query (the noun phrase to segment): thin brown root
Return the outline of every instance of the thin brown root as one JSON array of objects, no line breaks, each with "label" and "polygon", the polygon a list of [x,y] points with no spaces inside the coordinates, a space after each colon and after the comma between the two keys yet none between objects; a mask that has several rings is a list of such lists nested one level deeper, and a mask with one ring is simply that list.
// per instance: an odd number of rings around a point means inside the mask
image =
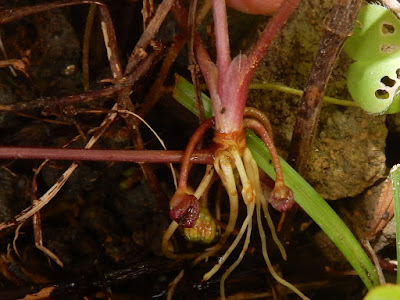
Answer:
[{"label": "thin brown root", "polygon": [[278,225],[276,231],[279,232],[282,230],[283,226],[286,216],[286,212],[283,212],[281,215],[280,219],[278,223]]},{"label": "thin brown root", "polygon": [[378,277],[381,285],[387,284],[386,283],[385,276],[384,276],[381,265],[380,266],[379,260],[376,253],[373,248],[372,248],[368,239],[363,239],[360,241],[363,246],[368,252],[370,256],[371,257],[377,271]]},{"label": "thin brown root", "polygon": [[41,243],[42,244],[35,244],[36,248],[41,251],[50,258],[61,267],[64,268],[64,265],[62,261],[58,258],[56,254],[55,254]]},{"label": "thin brown root", "polygon": [[82,60],[82,66],[83,80],[82,78],[83,83],[84,91],[88,91],[90,90],[89,69],[89,58],[90,44],[91,34],[93,26],[96,9],[96,4],[91,4],[87,18],[84,35],[83,45]]},{"label": "thin brown root", "polygon": [[22,221],[22,223],[18,225],[15,231],[15,233],[13,241],[13,249],[16,254],[19,257],[17,258],[21,258],[20,254],[19,253],[17,248],[17,244],[16,243],[19,236],[20,230],[24,223]]}]

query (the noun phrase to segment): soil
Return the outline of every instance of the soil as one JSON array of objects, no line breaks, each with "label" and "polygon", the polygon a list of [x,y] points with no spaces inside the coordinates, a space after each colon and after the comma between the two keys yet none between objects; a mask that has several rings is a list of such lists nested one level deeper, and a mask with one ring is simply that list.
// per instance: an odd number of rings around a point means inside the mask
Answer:
[{"label": "soil", "polygon": [[[188,271],[176,290],[176,299],[213,299],[219,297],[219,277],[201,284],[202,275],[217,261],[213,258],[193,269],[185,261],[171,261],[161,255],[161,238],[169,223],[168,204],[157,198],[148,186],[138,165],[124,163],[82,162],[60,192],[41,212],[44,245],[64,263],[63,269],[35,247],[31,221],[25,222],[16,235],[14,228],[0,232],[0,299],[15,299],[49,286],[55,286],[54,299],[107,299],[112,294],[112,299],[142,299],[165,298],[169,284],[182,268]],[[374,213],[382,190],[381,183],[387,173],[386,156],[389,151],[391,165],[400,159],[393,149],[400,133],[398,116],[385,117],[369,115],[358,108],[324,104],[306,179],[334,207],[352,228],[366,228]],[[0,69],[0,104],[34,101],[39,98],[73,95],[82,92],[82,42],[88,6],[77,6],[29,16],[2,26],[1,37],[9,58],[29,57],[29,78],[18,72],[15,77],[8,68]],[[312,299],[361,299],[366,290],[339,252],[306,215],[295,221],[305,229],[296,235],[288,249],[290,259],[279,268],[288,281],[297,284]],[[323,20],[336,1],[303,0],[293,16],[272,45],[253,82],[272,82],[299,89],[305,87],[323,27]],[[0,142],[2,146],[34,146],[61,147],[82,132],[87,136],[102,122],[103,114],[76,114],[77,109],[111,109],[114,99],[99,99],[72,107],[34,109],[20,114],[13,112],[0,112]],[[3,160],[0,166],[0,222],[6,221],[30,205],[33,174],[43,161]],[[291,139],[299,97],[278,92],[257,90],[250,93],[248,104],[262,110],[271,119],[275,140],[281,155],[286,158]],[[229,294],[237,296],[231,299],[272,298],[266,292],[279,288],[266,272],[257,237],[242,263],[228,279],[226,285]],[[170,149],[183,149],[198,121],[173,101],[171,95],[167,95],[153,109],[147,119]],[[120,0],[109,4],[116,28],[121,57],[125,61],[141,33],[141,1]],[[249,48],[268,19],[263,17],[255,18],[229,11],[234,52]],[[105,85],[101,80],[111,78],[97,18],[92,35],[90,68],[92,90]],[[342,52],[326,91],[327,96],[351,100],[346,85],[346,70],[352,61]],[[118,119],[95,145],[100,149],[131,149],[131,142],[123,121]],[[63,161],[49,161],[38,175],[38,196],[47,191],[71,163]],[[394,226],[392,221],[378,236],[371,237],[372,244],[383,258],[395,259],[393,235]],[[157,65],[134,91],[132,98],[139,107],[157,75]],[[174,187],[167,166],[154,165],[164,193],[171,197]],[[178,73],[189,79],[186,57],[182,52],[174,65],[166,84],[172,84],[173,73]],[[171,17],[163,26],[158,37],[168,44],[177,30]],[[147,149],[160,149],[150,131],[143,127],[143,137]],[[174,242],[183,249],[198,250],[199,246],[189,245],[178,235]],[[17,0],[3,5],[15,7],[31,4],[36,1]],[[75,148],[83,148],[86,142],[79,140],[71,145]],[[276,249],[271,248],[272,258],[279,262]],[[273,213],[274,220],[279,221],[280,214]],[[243,24],[248,24],[248,30],[243,31]],[[201,174],[200,167],[192,172]],[[288,299],[297,298],[288,294]]]}]

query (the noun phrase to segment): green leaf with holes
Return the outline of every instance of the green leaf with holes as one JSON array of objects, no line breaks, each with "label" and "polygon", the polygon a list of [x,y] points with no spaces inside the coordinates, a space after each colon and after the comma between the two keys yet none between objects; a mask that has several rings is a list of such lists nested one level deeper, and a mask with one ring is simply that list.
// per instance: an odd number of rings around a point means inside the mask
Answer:
[{"label": "green leaf with holes", "polygon": [[344,46],[344,49],[349,56],[357,61],[378,60],[382,59],[393,53],[399,52],[400,46],[400,22],[392,12],[383,6],[372,4],[368,4],[361,8],[355,24],[352,35],[346,42]]},{"label": "green leaf with holes", "polygon": [[358,61],[352,64],[348,70],[347,79],[348,89],[354,100],[361,108],[370,113],[380,114],[383,113],[395,113],[399,111],[400,106],[398,97],[396,97],[400,84],[399,76],[400,74],[400,52],[397,52],[383,59],[376,61]]}]

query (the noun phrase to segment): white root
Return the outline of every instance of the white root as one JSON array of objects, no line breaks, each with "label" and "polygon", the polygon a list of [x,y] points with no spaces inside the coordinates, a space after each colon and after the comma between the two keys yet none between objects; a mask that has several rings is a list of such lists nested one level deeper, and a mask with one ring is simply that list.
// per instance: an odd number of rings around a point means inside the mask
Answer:
[{"label": "white root", "polygon": [[210,165],[207,165],[206,171],[204,176],[198,187],[195,192],[194,195],[197,199],[200,199],[210,186],[210,184],[214,174],[214,167]]},{"label": "white root", "polygon": [[235,148],[233,148],[231,152],[235,160],[235,165],[237,170],[239,174],[242,185],[242,196],[245,203],[247,205],[253,202],[254,202],[255,191],[254,190],[246,172],[245,167],[244,167],[242,158],[240,156],[239,151]]},{"label": "white root", "polygon": [[295,293],[301,298],[305,300],[309,298],[304,295],[304,294],[291,284],[282,278],[277,274],[272,266],[272,265],[268,256],[266,242],[266,236],[262,225],[261,210],[261,206],[259,202],[260,199],[261,198],[257,197],[257,207],[256,211],[257,217],[257,223],[261,240],[262,244],[262,251],[264,259],[271,274],[274,278],[277,281],[291,290]]},{"label": "white root", "polygon": [[171,300],[172,299],[175,288],[182,278],[183,278],[184,274],[184,270],[181,270],[180,272],[169,285],[167,297],[167,300]]},{"label": "white root", "polygon": [[240,252],[239,256],[235,262],[228,268],[222,276],[221,278],[220,285],[220,291],[221,299],[225,299],[225,289],[224,284],[226,279],[232,272],[241,262],[244,256],[247,251],[250,240],[252,229],[252,218],[254,211],[255,203],[253,203],[247,206],[247,218],[245,219],[249,219],[245,241],[241,252]]},{"label": "white root", "polygon": [[255,189],[258,200],[259,206],[261,202],[263,209],[264,215],[271,232],[272,238],[279,250],[283,259],[286,261],[287,259],[287,255],[284,247],[277,236],[276,232],[275,227],[269,213],[268,208],[268,203],[265,198],[260,184],[258,167],[254,159],[251,154],[250,150],[246,149],[248,150],[247,158],[245,153],[244,161],[253,167],[245,167],[255,173],[254,174],[254,178],[255,178],[252,182],[253,188]]},{"label": "white root", "polygon": [[[244,221],[239,232],[239,233],[235,239],[225,253],[225,254],[220,257],[217,264],[208,272],[203,276],[203,281],[206,281],[210,279],[221,267],[226,260],[237,246],[246,231],[251,233],[251,222],[255,206],[253,202],[247,206],[247,216]],[[246,241],[242,251],[243,255],[247,250],[247,248]],[[250,241],[250,237],[249,236],[248,241],[249,242]]]},{"label": "white root", "polygon": [[223,155],[218,155],[215,160],[214,165],[216,171],[220,177],[227,191],[229,197],[230,203],[230,213],[229,217],[228,224],[218,243],[212,247],[206,250],[203,254],[196,258],[192,265],[194,265],[203,260],[214,254],[223,247],[226,241],[233,231],[235,226],[238,213],[238,195],[237,193],[235,179],[231,163],[231,158],[228,152],[227,156],[224,151]]},{"label": "white root", "polygon": [[[227,270],[223,275],[221,279],[220,286],[220,290],[221,298],[225,300],[225,294],[224,283],[226,279],[235,268],[239,265],[243,258],[248,248],[250,241],[252,226],[252,218],[254,211],[255,206],[254,197],[254,192],[251,184],[252,178],[254,181],[254,173],[250,170],[245,169],[242,159],[239,154],[236,148],[233,148],[231,152],[235,160],[235,165],[238,171],[241,181],[243,187],[242,194],[244,201],[247,205],[247,216],[244,221],[239,232],[239,233],[231,245],[222,257],[220,257],[218,263],[208,272],[203,276],[203,280],[209,280],[221,267],[226,260],[237,246],[247,229],[246,238],[241,252],[238,258]],[[247,174],[249,170],[252,174]],[[236,190],[236,185],[234,186],[235,190]]]}]

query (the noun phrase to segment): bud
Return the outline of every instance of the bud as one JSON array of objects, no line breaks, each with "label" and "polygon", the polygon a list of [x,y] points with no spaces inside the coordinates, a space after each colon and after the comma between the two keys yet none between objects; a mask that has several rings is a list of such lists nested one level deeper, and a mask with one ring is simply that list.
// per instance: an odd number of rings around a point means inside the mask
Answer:
[{"label": "bud", "polygon": [[203,243],[207,244],[211,243],[214,239],[216,235],[216,225],[214,220],[209,211],[207,207],[202,207],[199,214],[198,218],[193,228],[184,228],[183,232],[186,239],[191,242]]},{"label": "bud", "polygon": [[294,198],[293,191],[288,187],[281,181],[277,181],[271,193],[269,202],[277,211],[284,212],[289,210],[293,205],[295,203]]}]

